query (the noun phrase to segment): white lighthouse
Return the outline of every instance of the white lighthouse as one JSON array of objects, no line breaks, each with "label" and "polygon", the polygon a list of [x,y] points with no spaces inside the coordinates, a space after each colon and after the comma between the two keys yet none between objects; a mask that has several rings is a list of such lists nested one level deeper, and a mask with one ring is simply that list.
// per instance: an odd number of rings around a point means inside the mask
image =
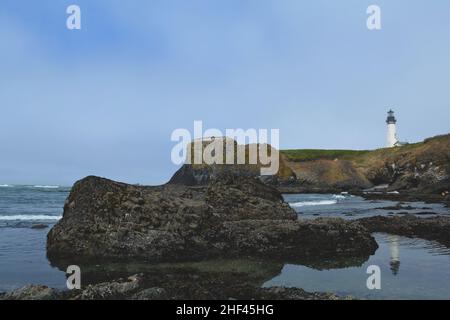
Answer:
[{"label": "white lighthouse", "polygon": [[389,148],[397,146],[399,141],[398,141],[396,129],[396,119],[394,115],[394,111],[391,110],[388,112],[388,116],[386,121],[387,125],[387,147]]}]

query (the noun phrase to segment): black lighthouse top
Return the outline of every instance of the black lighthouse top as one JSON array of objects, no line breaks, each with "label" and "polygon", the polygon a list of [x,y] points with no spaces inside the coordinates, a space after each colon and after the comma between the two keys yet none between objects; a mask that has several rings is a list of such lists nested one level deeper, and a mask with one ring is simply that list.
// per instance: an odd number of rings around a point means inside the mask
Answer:
[{"label": "black lighthouse top", "polygon": [[394,111],[390,110],[388,113],[388,116],[386,122],[388,124],[395,124],[397,122],[394,115]]}]

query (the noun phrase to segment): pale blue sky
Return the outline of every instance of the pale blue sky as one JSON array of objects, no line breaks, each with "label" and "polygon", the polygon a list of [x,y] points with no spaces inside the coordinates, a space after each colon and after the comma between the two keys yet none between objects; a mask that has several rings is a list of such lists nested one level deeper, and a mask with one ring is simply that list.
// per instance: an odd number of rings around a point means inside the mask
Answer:
[{"label": "pale blue sky", "polygon": [[[385,146],[385,113],[390,106],[397,112],[400,139],[414,141],[450,131],[450,2],[446,0],[404,0],[376,1],[354,0],[222,0],[88,0],[77,1],[53,0],[30,1],[20,0],[1,0],[0,8],[0,183],[22,183],[69,184],[87,175],[93,174],[132,183],[158,184],[167,181],[176,169],[170,159],[172,131],[177,128],[192,128],[194,120],[203,120],[206,128],[279,128],[281,148],[326,148],[368,149]],[[79,4],[82,11],[82,31],[66,30],[66,7],[71,4]],[[366,27],[366,10],[369,4],[378,4],[382,10],[382,31],[369,31]]]}]

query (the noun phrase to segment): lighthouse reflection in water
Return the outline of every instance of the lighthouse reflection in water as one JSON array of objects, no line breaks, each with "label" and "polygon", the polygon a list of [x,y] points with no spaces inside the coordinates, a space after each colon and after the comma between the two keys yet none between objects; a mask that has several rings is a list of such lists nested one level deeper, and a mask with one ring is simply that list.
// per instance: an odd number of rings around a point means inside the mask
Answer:
[{"label": "lighthouse reflection in water", "polygon": [[390,268],[393,274],[393,275],[397,275],[399,273],[400,267],[400,256],[399,241],[399,237],[395,235],[389,235],[388,238],[390,254]]}]

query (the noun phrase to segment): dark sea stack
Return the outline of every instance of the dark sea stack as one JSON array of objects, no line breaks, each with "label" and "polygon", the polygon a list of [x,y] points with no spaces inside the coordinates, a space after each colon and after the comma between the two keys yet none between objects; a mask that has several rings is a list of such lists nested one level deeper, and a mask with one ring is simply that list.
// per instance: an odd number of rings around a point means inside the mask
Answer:
[{"label": "dark sea stack", "polygon": [[411,215],[406,215],[401,217],[397,216],[389,217],[378,216],[374,217],[359,219],[358,222],[360,223],[372,232],[380,232],[404,236],[437,241],[446,246],[450,247],[450,218],[439,216],[441,217],[422,218]]},{"label": "dark sea stack", "polygon": [[43,229],[47,229],[49,226],[45,224],[35,224],[31,226],[31,229],[39,230]]},{"label": "dark sea stack", "polygon": [[168,184],[177,184],[189,186],[203,186],[209,184],[209,182],[215,179],[220,175],[226,174],[228,173],[244,177],[258,177],[260,172],[258,167],[253,165],[208,165],[202,164],[198,165],[184,164],[172,177]]},{"label": "dark sea stack", "polygon": [[[187,148],[188,152],[187,157],[188,161],[175,173],[168,184],[178,184],[190,186],[197,186],[206,185],[211,181],[224,174],[230,174],[245,177],[257,177],[266,184],[274,186],[288,185],[296,181],[295,173],[287,166],[285,158],[278,150],[267,144],[254,144],[240,145],[231,138],[215,138],[212,141],[208,140],[202,141],[199,148],[202,153],[208,145],[222,142],[223,150],[222,156],[223,163],[219,164],[206,164],[203,160],[196,164],[194,156],[194,143],[189,144]],[[261,176],[261,168],[268,166],[260,162],[259,152],[264,149],[270,154],[278,153],[278,170],[275,175],[265,176]],[[255,160],[254,164],[250,164],[250,151],[256,151],[258,155]],[[245,164],[238,164],[238,154],[244,155]],[[227,141],[233,146],[231,155],[227,150]],[[234,157],[230,164],[226,164],[229,156],[234,155]]]},{"label": "dark sea stack", "polygon": [[63,218],[48,232],[47,251],[50,260],[69,258],[120,259],[135,258],[153,261],[168,261],[202,259],[213,257],[251,256],[270,255],[292,258],[324,254],[335,256],[368,256],[376,250],[376,243],[367,230],[359,225],[341,220],[322,220],[318,222],[298,222],[296,214],[283,199],[278,191],[255,178],[224,172],[217,176],[204,186],[188,186],[175,184],[153,187],[130,185],[92,176],[84,179],[75,184],[65,204]]}]

